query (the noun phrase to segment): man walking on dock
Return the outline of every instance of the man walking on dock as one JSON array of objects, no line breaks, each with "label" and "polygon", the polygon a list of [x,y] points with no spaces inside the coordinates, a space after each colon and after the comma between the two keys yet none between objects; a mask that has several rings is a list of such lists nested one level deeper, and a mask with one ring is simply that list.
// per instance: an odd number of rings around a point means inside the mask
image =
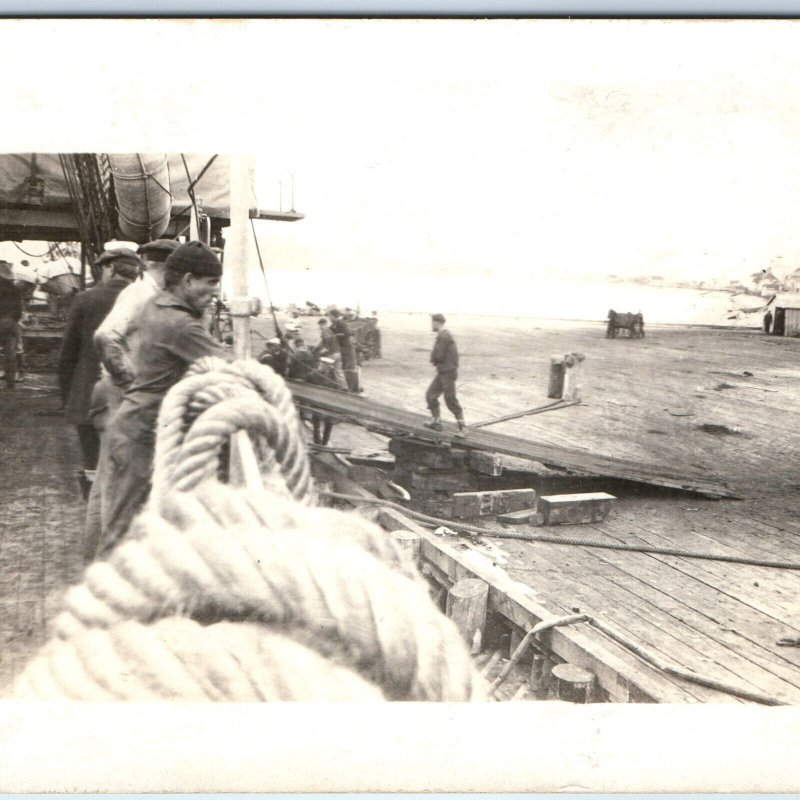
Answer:
[{"label": "man walking on dock", "polygon": [[443,393],[446,406],[456,418],[458,425],[458,435],[463,436],[466,432],[463,410],[456,396],[456,386],[459,358],[456,343],[450,331],[445,328],[446,319],[440,312],[431,316],[432,329],[437,335],[430,359],[436,370],[436,374],[426,393],[426,401],[433,418],[425,426],[433,430],[442,431],[439,398]]}]

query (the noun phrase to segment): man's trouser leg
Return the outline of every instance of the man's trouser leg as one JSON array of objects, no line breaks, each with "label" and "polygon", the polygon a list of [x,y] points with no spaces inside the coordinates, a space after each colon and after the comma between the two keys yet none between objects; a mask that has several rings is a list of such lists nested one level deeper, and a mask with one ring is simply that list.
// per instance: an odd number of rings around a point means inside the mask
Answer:
[{"label": "man's trouser leg", "polygon": [[456,396],[456,388],[457,372],[447,372],[439,375],[440,383],[442,387],[446,406],[459,421],[463,421],[463,410]]},{"label": "man's trouser leg", "polygon": [[336,354],[333,358],[334,363],[333,367],[334,377],[339,388],[342,389],[347,389],[347,382],[342,367],[342,358],[340,354]]},{"label": "man's trouser leg", "polygon": [[86,518],[86,524],[84,544],[84,562],[88,564],[96,558],[100,541],[102,537],[102,520],[101,509],[104,503],[104,492],[109,480],[108,473],[110,466],[108,461],[106,437],[102,434],[97,468],[88,499]]},{"label": "man's trouser leg", "polygon": [[359,391],[358,369],[356,355],[354,349],[350,348],[342,351],[342,366],[346,380],[348,390],[355,393]]},{"label": "man's trouser leg", "polygon": [[79,424],[76,426],[83,459],[83,469],[92,472],[96,471],[99,460],[100,442],[100,435],[96,428],[91,424]]},{"label": "man's trouser leg", "polygon": [[440,405],[438,399],[443,392],[443,388],[439,374],[437,374],[429,386],[426,392],[426,402],[433,418],[439,419],[440,415]]},{"label": "man's trouser leg", "polygon": [[9,388],[14,387],[15,383],[16,373],[17,350],[19,331],[17,323],[13,320],[9,318],[0,319],[0,346],[3,351],[3,362],[6,382]]},{"label": "man's trouser leg", "polygon": [[104,436],[108,441],[107,451],[108,467],[103,476],[101,515],[102,534],[97,553],[100,557],[108,552],[126,535],[132,521],[145,504],[150,493],[154,455],[154,444],[144,444],[112,429],[107,429]]}]

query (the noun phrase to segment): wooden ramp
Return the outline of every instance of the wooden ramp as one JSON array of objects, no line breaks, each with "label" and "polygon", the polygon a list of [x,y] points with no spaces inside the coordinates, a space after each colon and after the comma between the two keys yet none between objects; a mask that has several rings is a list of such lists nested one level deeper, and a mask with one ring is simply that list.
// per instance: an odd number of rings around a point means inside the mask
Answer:
[{"label": "wooden ramp", "polygon": [[469,429],[467,437],[456,437],[456,426],[446,423],[443,432],[432,431],[424,426],[427,417],[410,411],[383,404],[353,394],[302,383],[290,382],[290,387],[298,406],[320,412],[339,421],[348,422],[391,437],[411,436],[418,439],[444,444],[457,443],[459,447],[498,453],[541,463],[547,466],[692,492],[714,498],[732,498],[737,496],[722,483],[694,470],[675,472],[663,466],[613,458],[590,452],[530,441],[484,429]]}]

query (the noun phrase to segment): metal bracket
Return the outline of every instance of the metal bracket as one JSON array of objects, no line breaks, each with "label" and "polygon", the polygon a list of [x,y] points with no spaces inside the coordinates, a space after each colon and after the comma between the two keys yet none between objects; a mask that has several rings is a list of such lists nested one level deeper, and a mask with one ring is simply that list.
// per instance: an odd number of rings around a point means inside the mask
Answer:
[{"label": "metal bracket", "polygon": [[241,297],[239,298],[232,298],[229,303],[229,312],[232,317],[253,317],[257,316],[261,313],[262,307],[260,298],[254,297]]}]

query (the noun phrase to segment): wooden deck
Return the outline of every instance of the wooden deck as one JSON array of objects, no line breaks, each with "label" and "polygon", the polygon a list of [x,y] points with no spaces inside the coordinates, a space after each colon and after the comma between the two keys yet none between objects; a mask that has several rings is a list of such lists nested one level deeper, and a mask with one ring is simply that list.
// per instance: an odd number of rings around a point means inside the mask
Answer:
[{"label": "wooden deck", "polygon": [[[795,510],[800,493],[800,341],[767,337],[752,331],[672,328],[650,329],[646,340],[604,340],[602,328],[561,323],[559,330],[536,330],[522,323],[474,322],[461,333],[454,319],[452,327],[462,354],[459,394],[469,419],[483,419],[512,412],[545,401],[549,355],[574,351],[585,353],[583,405],[497,425],[498,432],[611,457],[656,462],[677,473],[684,467],[718,475],[744,499],[711,501],[689,495],[633,492],[621,494],[615,513],[603,524],[548,528],[547,533],[800,562],[800,521]],[[554,615],[580,610],[603,619],[667,662],[746,689],[753,689],[793,703],[800,702],[800,648],[777,646],[777,639],[800,636],[800,573],[720,562],[494,539],[486,556],[512,580],[525,585],[538,607]],[[575,627],[578,646],[563,633],[556,634],[573,659],[602,670],[612,698],[622,699],[631,686],[636,698],[667,702],[742,702],[732,697],[658,673],[587,625]],[[421,411],[429,371],[424,328],[410,324],[394,327],[384,322],[384,360],[367,363],[362,378],[370,399]],[[337,444],[362,435],[342,429],[333,434]],[[461,569],[439,554],[443,572]]]}]

